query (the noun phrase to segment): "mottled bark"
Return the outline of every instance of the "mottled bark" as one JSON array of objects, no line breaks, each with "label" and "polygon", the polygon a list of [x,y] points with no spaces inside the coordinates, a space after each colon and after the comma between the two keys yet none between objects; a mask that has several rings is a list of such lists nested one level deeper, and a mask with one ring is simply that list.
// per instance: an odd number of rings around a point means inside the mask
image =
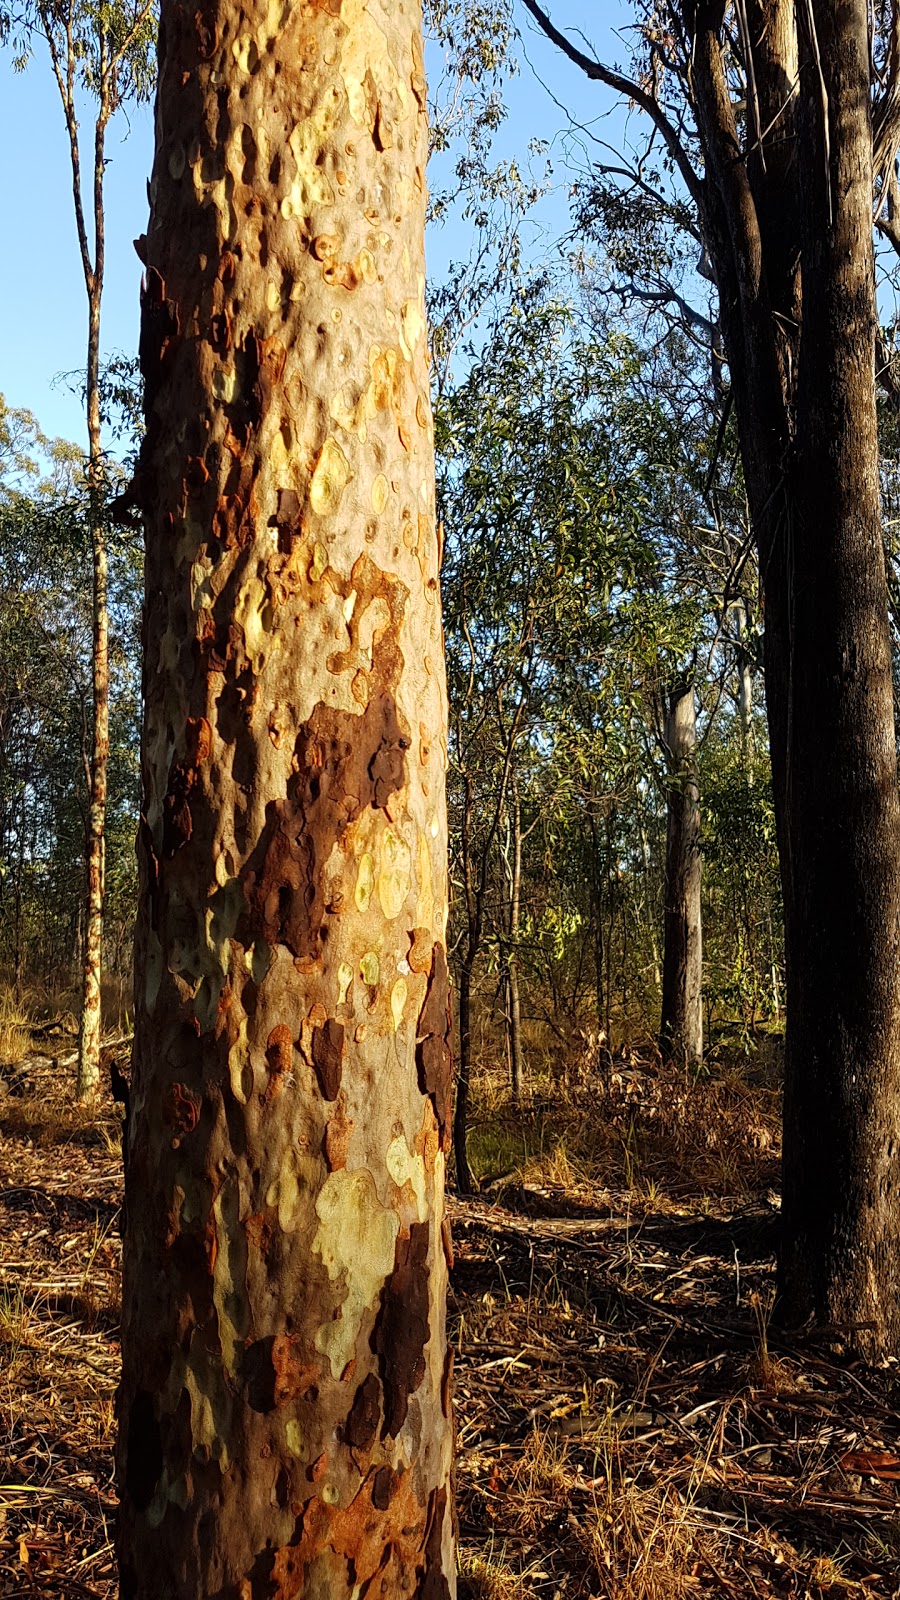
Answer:
[{"label": "mottled bark", "polygon": [[136,949],[135,1050],[128,1161],[119,1476],[123,1499],[119,1543],[123,1600],[344,1600],[365,1595],[447,1600],[455,1593],[451,1476],[450,1363],[444,1333],[449,1240],[442,1205],[450,1113],[446,929],[445,700],[424,306],[425,90],[419,5],[342,0],[309,8],[163,3],[154,173],[141,342],[149,430],[139,477],[147,528],[141,902]]},{"label": "mottled bark", "polygon": [[703,1053],[701,873],[701,822],[696,758],[697,744],[694,684],[681,682],[670,694],[664,732],[667,773],[667,824],[662,997],[660,1049],[664,1059],[690,1065],[700,1063]]}]

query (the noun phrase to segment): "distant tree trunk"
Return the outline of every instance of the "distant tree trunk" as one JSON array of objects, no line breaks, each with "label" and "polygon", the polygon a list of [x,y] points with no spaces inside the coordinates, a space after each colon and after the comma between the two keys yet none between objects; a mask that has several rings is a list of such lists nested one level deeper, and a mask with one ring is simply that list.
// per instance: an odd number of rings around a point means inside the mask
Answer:
[{"label": "distant tree trunk", "polygon": [[692,681],[679,684],[670,694],[664,733],[667,768],[667,824],[662,1005],[659,1046],[664,1059],[695,1066],[703,1057],[700,807],[696,762],[696,716],[694,686]]},{"label": "distant tree trunk", "polygon": [[516,773],[513,769],[510,785],[513,799],[511,820],[510,859],[504,865],[508,876],[506,965],[504,976],[507,993],[506,1022],[512,1098],[516,1102],[520,1100],[523,1078],[523,1061],[518,956],[517,952],[520,920],[522,855],[521,809]]},{"label": "distant tree trunk", "polygon": [[107,597],[108,564],[104,518],[105,480],[100,407],[100,335],[105,266],[105,141],[108,122],[117,102],[115,79],[117,58],[111,58],[105,17],[97,18],[97,110],[95,118],[91,194],[93,252],[89,241],[82,187],[81,154],[75,88],[80,68],[79,43],[70,17],[64,28],[57,14],[41,3],[38,8],[63,107],[69,143],[74,212],[88,306],[88,328],[85,397],[89,445],[88,480],[92,550],[92,728],[89,767],[89,805],[86,838],[86,879],[83,971],[76,1092],[79,1100],[95,1100],[100,1088],[102,941],[105,876],[105,827],[109,741],[108,601]]},{"label": "distant tree trunk", "polygon": [[473,1193],[473,1185],[467,1150],[468,1118],[471,1075],[471,1006],[473,963],[467,955],[461,966],[459,976],[458,1015],[459,1051],[457,1066],[453,1137],[457,1190],[464,1195]]},{"label": "distant tree trunk", "polygon": [[742,752],[747,782],[751,787],[753,783],[753,727],[752,723],[753,701],[753,679],[750,656],[746,645],[747,631],[747,612],[743,602],[739,602],[736,608],[737,623],[740,646],[738,656],[738,710]]},{"label": "distant tree trunk", "polygon": [[100,329],[103,260],[102,137],[98,146],[99,175],[96,212],[98,245],[90,295],[87,394],[93,588],[92,621],[92,686],[93,716],[90,767],[90,795],[86,846],[87,880],[83,980],[77,1080],[77,1098],[90,1101],[99,1094],[102,1015],[102,952],[105,881],[105,826],[109,745],[108,564],[104,518],[104,477],[99,388]]},{"label": "distant tree trunk", "polygon": [[122,1600],[361,1600],[362,1595],[453,1600],[451,1365],[444,1331],[449,1242],[442,1201],[450,1128],[444,686],[424,290],[426,96],[419,6],[242,7],[216,0],[199,11],[164,0],[141,342],[148,430],[138,481],[146,517],[145,699],[133,1086],[129,1129],[118,1468],[122,1505],[118,1535]]},{"label": "distant tree trunk", "polygon": [[598,1026],[603,1029],[605,1020],[605,985],[604,978],[605,960],[603,875],[599,862],[599,836],[596,819],[593,811],[589,809],[587,814],[590,831],[591,850],[589,879],[591,891],[593,930],[593,948],[595,979],[595,1007]]}]

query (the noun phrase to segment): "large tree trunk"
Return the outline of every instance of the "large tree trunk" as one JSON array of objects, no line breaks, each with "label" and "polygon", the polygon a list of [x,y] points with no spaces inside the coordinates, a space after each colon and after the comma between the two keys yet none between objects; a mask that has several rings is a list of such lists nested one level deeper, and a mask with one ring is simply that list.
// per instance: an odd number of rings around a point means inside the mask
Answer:
[{"label": "large tree trunk", "polygon": [[659,1046],[664,1059],[695,1066],[703,1056],[700,808],[696,761],[696,713],[693,681],[679,684],[670,694],[664,733],[667,769],[667,823],[662,1004]]},{"label": "large tree trunk", "polygon": [[293,9],[208,3],[198,11],[164,0],[142,349],[149,431],[140,475],[147,523],[143,784],[133,1099],[129,1126],[119,1461],[123,1600],[302,1600],[381,1596],[450,1600],[455,1591],[451,1479],[450,1364],[444,1335],[448,1240],[442,1204],[450,1118],[444,688],[423,287],[426,126],[420,11],[416,3],[369,9],[362,0]]},{"label": "large tree trunk", "polygon": [[[785,916],[787,1032],[780,1301],[786,1320],[844,1327],[870,1352],[900,1351],[900,1215],[896,1153],[900,1145],[900,841],[885,572],[879,514],[874,369],[876,310],[872,244],[872,168],[867,11],[863,0],[814,0],[799,29],[805,59],[798,78],[798,28],[791,0],[749,8],[763,126],[777,113],[776,135],[761,160],[739,161],[717,42],[711,29],[696,38],[698,114],[713,180],[706,219],[717,275],[745,472],[764,585],[766,694]],[[800,83],[795,101],[785,97],[785,84]]]},{"label": "large tree trunk", "polygon": [[[876,312],[871,223],[871,149],[867,12],[862,0],[838,6],[814,4],[824,87],[815,88],[811,58],[801,76],[806,157],[802,162],[804,284],[795,466],[790,486],[790,522],[782,529],[778,575],[788,602],[778,607],[769,647],[769,674],[774,688],[773,749],[786,908],[787,1036],[783,1197],[782,1293],[785,1315],[798,1322],[812,1315],[831,1325],[871,1324],[860,1341],[872,1349],[900,1349],[900,832],[887,596],[880,517],[874,371]],[[830,160],[822,138],[822,94],[830,107]]]}]

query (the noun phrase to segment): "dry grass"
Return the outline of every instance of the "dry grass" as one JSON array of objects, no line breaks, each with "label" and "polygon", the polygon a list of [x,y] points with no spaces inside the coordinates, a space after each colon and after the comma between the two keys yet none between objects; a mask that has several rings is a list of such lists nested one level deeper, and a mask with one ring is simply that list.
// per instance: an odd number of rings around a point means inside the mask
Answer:
[{"label": "dry grass", "polygon": [[[615,1064],[571,1071],[569,1087],[547,1081],[516,1111],[501,1084],[480,1079],[476,1112],[482,1177],[503,1180],[477,1200],[451,1202],[458,1257],[451,1279],[451,1336],[456,1354],[461,1600],[821,1600],[822,1596],[883,1600],[900,1595],[900,1485],[845,1473],[840,1464],[848,1449],[900,1449],[896,1380],[891,1369],[867,1373],[811,1344],[791,1345],[772,1322],[777,1086],[763,1071],[755,1084],[726,1065],[698,1085],[661,1072],[657,1063],[624,1057]],[[54,1600],[112,1600],[116,1592],[111,1536],[115,1507],[112,1474],[120,1271],[117,1217],[121,1180],[118,1114],[107,1104],[96,1120],[70,1102],[75,1057],[29,1061],[0,1105],[0,1475],[0,1594]]]},{"label": "dry grass", "polygon": [[478,1183],[496,1192],[518,1185],[564,1192],[571,1197],[599,1187],[628,1190],[651,1205],[680,1200],[686,1195],[745,1198],[777,1182],[780,1129],[780,1093],[775,1060],[757,1066],[757,1081],[727,1063],[699,1078],[663,1065],[651,1055],[625,1053],[612,1064],[588,1053],[570,1084],[538,1079],[520,1108],[513,1105],[503,1083],[493,1072],[475,1074],[469,1160]]},{"label": "dry grass", "polygon": [[108,1105],[95,1118],[73,1104],[74,1056],[28,1058],[0,1104],[0,1595],[42,1596],[42,1600],[112,1599],[115,1590],[110,1531],[115,1508],[111,1485],[115,1387],[118,1379],[117,1327],[120,1303],[120,1250],[117,1226],[121,1170],[118,1114]]},{"label": "dry grass", "polygon": [[0,1066],[18,1064],[25,1058],[32,1046],[33,1013],[21,998],[17,998],[13,987],[1,986],[0,991]]},{"label": "dry grass", "polygon": [[498,1078],[478,1077],[471,1153],[482,1197],[453,1205],[458,1258],[452,1281],[452,1331],[457,1353],[463,1600],[734,1600],[817,1600],[826,1594],[880,1600],[900,1595],[900,1490],[894,1482],[854,1478],[840,1468],[841,1457],[863,1440],[867,1447],[900,1450],[893,1372],[868,1373],[860,1386],[851,1360],[785,1339],[772,1321],[776,1232],[779,1095],[774,1051],[741,1070],[724,1060],[698,1082],[662,1068],[652,1055],[576,1062],[564,1081],[544,1082],[516,1109]]}]

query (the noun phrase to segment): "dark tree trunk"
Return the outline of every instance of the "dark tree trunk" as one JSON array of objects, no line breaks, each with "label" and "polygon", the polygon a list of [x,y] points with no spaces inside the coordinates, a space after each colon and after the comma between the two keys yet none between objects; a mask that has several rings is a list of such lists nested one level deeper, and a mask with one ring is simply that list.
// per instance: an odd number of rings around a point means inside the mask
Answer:
[{"label": "dark tree trunk", "polygon": [[679,684],[670,694],[664,733],[667,774],[667,823],[662,1000],[660,1048],[664,1060],[674,1060],[680,1065],[697,1065],[703,1057],[703,1030],[700,811],[696,756],[696,718],[694,686],[692,681]]},{"label": "dark tree trunk", "polygon": [[[697,32],[698,114],[712,174],[705,223],[716,268],[745,472],[764,585],[766,695],[785,917],[787,1034],[780,1307],[786,1320],[857,1329],[856,1341],[871,1352],[900,1351],[900,1216],[897,1153],[900,1148],[900,836],[885,572],[879,510],[874,368],[876,313],[872,241],[872,167],[867,10],[863,0],[814,1],[798,32],[792,4],[751,6],[763,124],[780,106],[777,137],[761,160],[735,161],[733,116],[726,103],[719,47],[713,32]],[[797,80],[798,36],[803,62],[796,99],[785,99],[785,86]]]},{"label": "dark tree trunk", "polygon": [[880,1349],[900,1349],[900,831],[886,578],[880,520],[874,345],[877,319],[871,221],[872,186],[867,13],[862,0],[833,6],[817,0],[814,10],[830,124],[830,163],[822,138],[822,103],[809,48],[801,77],[803,133],[803,313],[790,515],[779,545],[780,579],[788,601],[770,641],[770,676],[776,688],[777,796],[782,831],[788,986],[781,1284],[785,1317],[841,1325],[872,1324],[861,1343]]},{"label": "dark tree trunk", "polygon": [[467,956],[461,967],[459,978],[458,1017],[459,1043],[456,1076],[456,1092],[453,1131],[454,1154],[457,1190],[464,1195],[472,1194],[473,1186],[467,1151],[468,1116],[471,1067],[471,1000],[473,967],[471,958]]}]

